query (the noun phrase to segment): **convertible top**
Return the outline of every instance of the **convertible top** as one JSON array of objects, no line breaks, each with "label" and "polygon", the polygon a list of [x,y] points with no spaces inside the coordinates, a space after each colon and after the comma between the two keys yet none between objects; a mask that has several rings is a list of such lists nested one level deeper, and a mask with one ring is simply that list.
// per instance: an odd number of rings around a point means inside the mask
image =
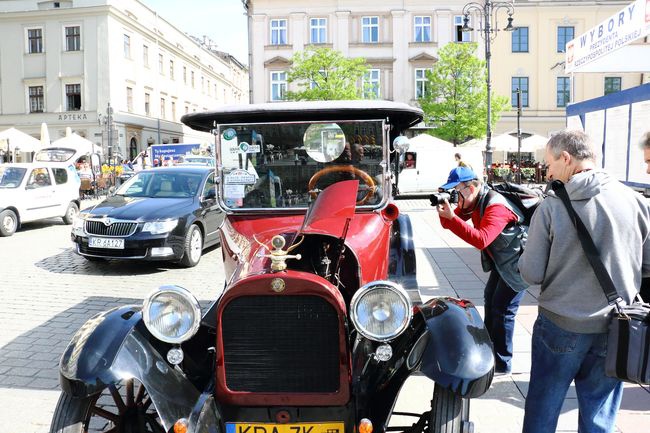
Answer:
[{"label": "convertible top", "polygon": [[213,124],[252,123],[268,123],[302,121],[330,121],[388,119],[391,124],[401,131],[420,122],[424,116],[421,109],[402,103],[379,100],[358,100],[338,101],[305,101],[223,106],[217,109],[199,113],[186,114],[180,119],[184,124],[194,129],[208,132],[214,128]]}]

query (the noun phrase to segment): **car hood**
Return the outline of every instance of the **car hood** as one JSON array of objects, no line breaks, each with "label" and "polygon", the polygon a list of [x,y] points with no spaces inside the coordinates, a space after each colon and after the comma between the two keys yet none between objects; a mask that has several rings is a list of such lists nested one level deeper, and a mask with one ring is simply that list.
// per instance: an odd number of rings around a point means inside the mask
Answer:
[{"label": "car hood", "polygon": [[90,214],[91,217],[103,217],[108,216],[119,219],[128,220],[147,221],[173,218],[177,218],[189,212],[194,203],[195,197],[183,198],[160,198],[138,197],[111,196],[92,208],[83,212]]}]

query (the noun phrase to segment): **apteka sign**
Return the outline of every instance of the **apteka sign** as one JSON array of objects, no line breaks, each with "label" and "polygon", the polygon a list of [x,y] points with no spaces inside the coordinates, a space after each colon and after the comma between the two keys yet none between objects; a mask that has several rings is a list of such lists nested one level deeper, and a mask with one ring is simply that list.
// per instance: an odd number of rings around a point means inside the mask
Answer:
[{"label": "apteka sign", "polygon": [[650,33],[650,0],[637,0],[617,13],[593,28],[567,43],[566,48],[566,58],[565,69],[567,73],[579,71],[580,67],[592,62]]}]

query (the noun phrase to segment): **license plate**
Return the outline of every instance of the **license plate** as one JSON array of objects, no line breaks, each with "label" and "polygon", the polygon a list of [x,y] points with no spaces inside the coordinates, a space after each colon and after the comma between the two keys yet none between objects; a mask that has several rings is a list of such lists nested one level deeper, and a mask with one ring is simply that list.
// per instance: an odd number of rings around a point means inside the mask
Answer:
[{"label": "license plate", "polygon": [[226,423],[226,433],[344,433],[344,422],[312,423],[293,423],[285,424],[263,423],[241,423]]},{"label": "license plate", "polygon": [[88,243],[89,247],[94,248],[117,249],[124,249],[124,239],[116,238],[110,238],[90,237]]}]

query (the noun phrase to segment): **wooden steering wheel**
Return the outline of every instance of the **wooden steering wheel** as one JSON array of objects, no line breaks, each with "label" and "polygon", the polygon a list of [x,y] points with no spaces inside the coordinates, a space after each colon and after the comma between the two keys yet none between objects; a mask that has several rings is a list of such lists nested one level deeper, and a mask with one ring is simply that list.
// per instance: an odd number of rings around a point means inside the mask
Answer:
[{"label": "wooden steering wheel", "polygon": [[357,205],[365,204],[369,199],[373,197],[376,189],[376,185],[372,177],[365,172],[351,165],[333,165],[324,168],[315,173],[308,182],[308,190],[312,199],[316,199],[318,192],[313,191],[319,179],[323,176],[330,173],[346,172],[354,175],[362,179],[367,186],[368,190],[364,197],[357,201]]}]

